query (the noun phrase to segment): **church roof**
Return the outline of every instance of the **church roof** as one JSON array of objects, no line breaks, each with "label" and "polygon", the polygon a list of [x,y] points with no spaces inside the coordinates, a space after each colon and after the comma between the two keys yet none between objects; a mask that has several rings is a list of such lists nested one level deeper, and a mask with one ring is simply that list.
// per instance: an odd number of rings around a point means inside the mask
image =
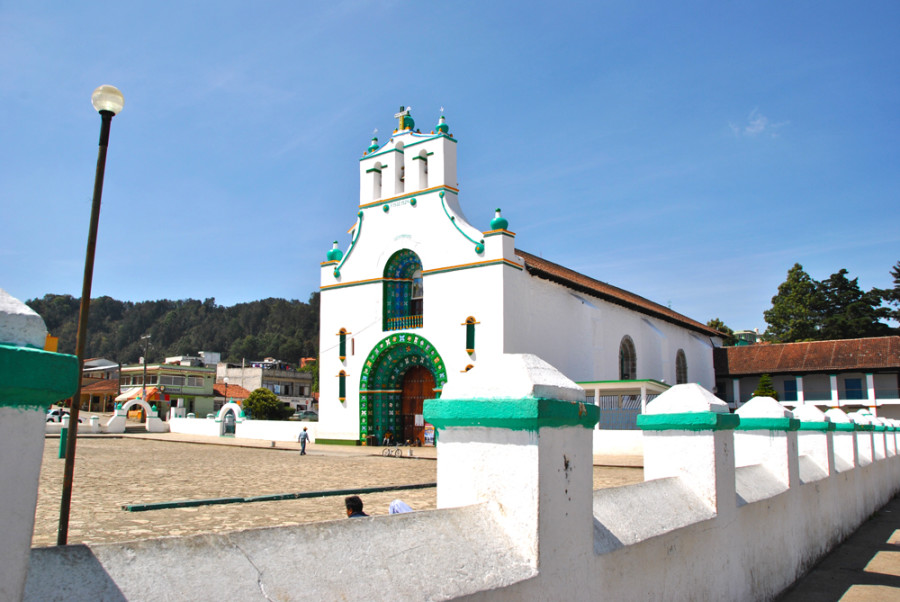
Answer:
[{"label": "church roof", "polygon": [[707,336],[724,336],[719,331],[687,317],[666,307],[635,294],[579,273],[516,248],[515,253],[525,261],[527,271],[532,275],[543,278],[572,289],[627,308],[689,329]]},{"label": "church roof", "polygon": [[714,366],[717,375],[738,376],[745,375],[826,372],[871,370],[900,368],[900,336],[802,342],[778,344],[757,344],[714,349]]}]

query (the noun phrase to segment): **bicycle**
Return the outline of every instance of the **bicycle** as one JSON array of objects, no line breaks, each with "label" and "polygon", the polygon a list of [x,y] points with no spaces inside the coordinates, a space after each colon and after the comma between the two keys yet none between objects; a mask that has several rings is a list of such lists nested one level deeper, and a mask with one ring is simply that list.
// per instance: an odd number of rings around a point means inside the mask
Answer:
[{"label": "bicycle", "polygon": [[[382,456],[389,457],[404,457],[403,449],[401,448],[400,444],[395,442],[390,446],[386,446],[382,452]],[[408,450],[408,457],[412,457],[413,453],[411,447]],[[405,446],[408,447],[408,442]]]}]

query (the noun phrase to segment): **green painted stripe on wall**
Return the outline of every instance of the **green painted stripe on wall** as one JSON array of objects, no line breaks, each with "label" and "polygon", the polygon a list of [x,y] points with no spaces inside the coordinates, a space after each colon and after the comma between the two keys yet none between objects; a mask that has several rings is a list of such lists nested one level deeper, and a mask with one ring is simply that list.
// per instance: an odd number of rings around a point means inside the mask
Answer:
[{"label": "green painted stripe on wall", "polygon": [[828,421],[801,421],[800,430],[803,431],[834,431],[836,424]]},{"label": "green painted stripe on wall", "polygon": [[711,430],[733,430],[740,424],[741,420],[737,414],[710,412],[693,412],[689,413],[657,414],[653,415],[642,414],[637,416],[637,425],[643,430],[661,431],[666,430],[686,430],[690,431]]},{"label": "green painted stripe on wall", "polygon": [[4,344],[0,344],[0,407],[15,407],[37,409],[44,409],[54,402],[70,397],[76,391],[79,365],[77,357],[73,355],[55,353],[37,349]]},{"label": "green painted stripe on wall", "polygon": [[784,417],[780,418],[750,417],[741,417],[740,422],[736,430],[747,431],[751,430],[796,431],[800,429],[801,423],[800,419]]},{"label": "green painted stripe on wall", "polygon": [[544,427],[581,426],[585,428],[591,428],[598,422],[600,413],[599,408],[585,403],[536,398],[523,399],[486,399],[464,400],[432,399],[424,401],[424,419],[439,429],[445,429],[449,427],[481,427],[536,431]]}]

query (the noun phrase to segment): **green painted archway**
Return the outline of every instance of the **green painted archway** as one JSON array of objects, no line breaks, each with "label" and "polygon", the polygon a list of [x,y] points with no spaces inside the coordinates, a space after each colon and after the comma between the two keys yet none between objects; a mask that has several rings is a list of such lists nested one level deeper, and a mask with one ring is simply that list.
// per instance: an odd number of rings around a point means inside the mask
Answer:
[{"label": "green painted archway", "polygon": [[431,372],[435,382],[435,398],[439,397],[441,390],[447,379],[446,367],[435,346],[423,337],[408,333],[395,333],[383,339],[373,347],[365,362],[360,379],[360,410],[359,431],[360,441],[365,442],[368,436],[373,436],[380,442],[388,429],[395,433],[399,430],[403,379],[408,370],[415,366],[424,366]]}]

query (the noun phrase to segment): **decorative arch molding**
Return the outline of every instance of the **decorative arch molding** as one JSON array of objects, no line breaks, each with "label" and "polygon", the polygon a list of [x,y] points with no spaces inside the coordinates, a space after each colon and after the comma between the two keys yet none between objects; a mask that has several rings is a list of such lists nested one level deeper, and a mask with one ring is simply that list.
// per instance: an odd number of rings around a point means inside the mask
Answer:
[{"label": "decorative arch molding", "polygon": [[383,274],[383,327],[385,331],[421,328],[423,324],[423,298],[424,294],[422,272],[422,263],[417,253],[405,247],[395,252],[386,263]]},{"label": "decorative arch molding", "polygon": [[440,392],[447,380],[446,366],[436,347],[423,337],[408,333],[395,333],[386,337],[374,346],[366,359],[360,378],[360,411],[359,428],[360,442],[372,435],[380,442],[386,430],[398,431],[401,406],[403,378],[408,370],[416,365],[426,367],[434,377],[436,398],[440,396]]},{"label": "decorative arch molding", "polygon": [[225,417],[226,417],[228,413],[233,413],[236,425],[244,421],[245,417],[242,407],[239,404],[232,402],[224,404],[217,414],[215,420],[218,426],[218,434],[220,437],[225,435],[226,425]]},{"label": "decorative arch molding", "polygon": [[134,406],[139,405],[143,408],[145,412],[147,417],[158,415],[147,402],[140,399],[134,399],[130,400],[123,405],[120,411],[125,415],[127,415],[128,410]]},{"label": "decorative arch molding", "polygon": [[217,414],[215,420],[217,422],[223,422],[225,415],[230,411],[234,412],[236,424],[244,421],[245,417],[242,407],[238,404],[233,402],[229,402],[222,407]]}]

